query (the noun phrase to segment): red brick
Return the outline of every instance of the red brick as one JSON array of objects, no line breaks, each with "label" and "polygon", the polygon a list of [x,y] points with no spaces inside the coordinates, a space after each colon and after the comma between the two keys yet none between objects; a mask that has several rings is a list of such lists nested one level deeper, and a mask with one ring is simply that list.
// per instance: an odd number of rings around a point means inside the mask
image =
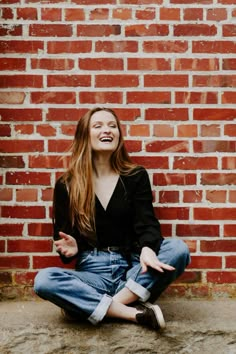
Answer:
[{"label": "red brick", "polygon": [[197,170],[204,169],[202,170],[209,169],[217,169],[218,162],[217,157],[195,157],[191,156],[193,157],[175,157],[174,160],[174,169],[193,170]]},{"label": "red brick", "polygon": [[236,35],[236,25],[232,24],[223,24],[223,37],[235,37]]},{"label": "red brick", "polygon": [[131,92],[127,92],[127,102],[128,104],[137,103],[135,104],[142,103],[160,103],[167,104],[171,102],[170,92],[162,92],[164,91],[159,92],[153,91],[149,92],[145,91],[133,91]]},{"label": "red brick", "polygon": [[219,59],[217,58],[212,58],[208,59],[204,58],[176,58],[175,61],[175,70],[179,70],[181,71],[185,70],[198,71],[214,71],[219,70]]},{"label": "red brick", "polygon": [[42,201],[48,201],[52,202],[53,198],[53,189],[51,188],[45,188],[47,189],[43,189],[42,192],[42,198],[41,196]]},{"label": "red brick", "polygon": [[17,104],[23,104],[26,96],[26,94],[22,92],[18,92],[14,91],[8,92],[0,91],[0,104],[12,104],[10,105]]},{"label": "red brick", "polygon": [[220,272],[208,272],[207,275],[207,281],[210,282],[216,283],[220,284],[229,283],[235,284],[236,282],[236,272],[232,271],[232,272],[227,271],[224,271]]},{"label": "red brick", "polygon": [[159,208],[154,208],[155,212],[156,215],[159,220],[188,220],[189,218],[189,208],[183,207],[157,207]]},{"label": "red brick", "polygon": [[19,121],[41,121],[42,119],[42,110],[37,108],[31,109],[32,108],[26,109],[28,108],[22,109],[14,109],[2,108],[0,111],[1,120],[4,121],[14,121],[12,122]]},{"label": "red brick", "polygon": [[44,255],[45,256],[33,256],[33,269],[39,269],[56,266],[61,267],[62,267],[63,264],[58,255],[53,256],[55,255],[48,256]]},{"label": "red brick", "polygon": [[225,224],[224,227],[224,237],[236,237],[236,225],[234,224]]},{"label": "red brick", "polygon": [[15,134],[16,132],[17,136],[22,135],[29,135],[33,134],[34,130],[34,125],[32,124],[16,124],[15,127]]},{"label": "red brick", "polygon": [[47,91],[41,92],[33,91],[35,92],[31,92],[31,96],[30,103],[37,104],[47,103],[52,104],[52,103],[57,104],[75,104],[76,102],[76,96],[75,92],[65,92],[61,91],[57,92],[53,91]]},{"label": "red brick", "polygon": [[53,235],[53,228],[52,223],[30,223],[28,226],[28,232],[29,236],[48,236],[48,237]]},{"label": "red brick", "polygon": [[38,20],[37,12],[37,8],[32,7],[26,8],[27,7],[23,8],[23,7],[21,8],[17,8],[16,11],[16,15],[17,19],[30,20]]},{"label": "red brick", "polygon": [[219,225],[203,224],[177,224],[176,227],[176,234],[177,236],[186,237],[219,237]]},{"label": "red brick", "polygon": [[219,120],[221,121],[234,120],[236,116],[236,109],[226,108],[207,108],[196,108],[195,110],[194,108],[193,114],[194,120]]},{"label": "red brick", "polygon": [[47,86],[50,87],[82,87],[86,87],[90,86],[91,82],[91,76],[89,75],[48,75],[47,78]]},{"label": "red brick", "polygon": [[177,24],[179,25],[174,25],[174,36],[213,36],[217,34],[217,28],[215,25],[199,24]]},{"label": "red brick", "polygon": [[223,70],[236,70],[236,58],[226,58],[222,60],[223,64]]},{"label": "red brick", "polygon": [[[3,137],[10,137],[11,135],[11,126],[8,124],[1,124],[0,127],[0,136]],[[0,160],[1,162],[1,158],[0,156]]]},{"label": "red brick", "polygon": [[1,271],[0,274],[0,282],[1,286],[3,285],[7,285],[12,284],[12,273],[9,272],[5,272]]},{"label": "red brick", "polygon": [[131,125],[130,128],[130,136],[149,136],[150,132],[150,126],[146,124],[140,124],[136,125]]},{"label": "red brick", "polygon": [[[97,8],[92,10],[91,10],[89,15],[89,19],[92,20],[108,20],[109,14],[109,9],[105,8]],[[74,10],[73,8],[72,11]]]},{"label": "red brick", "polygon": [[[62,156],[53,156],[45,155],[47,156],[40,155],[38,156],[29,156],[29,167],[32,168],[55,169],[53,168],[65,168],[65,162]],[[50,148],[52,146],[53,142],[51,142],[50,144]],[[69,141],[66,141],[66,145],[68,142]]]},{"label": "red brick", "polygon": [[39,252],[52,252],[52,241],[50,240],[33,240],[21,239],[19,240],[8,240],[7,245],[7,251],[11,253],[12,252],[22,252],[26,253]]},{"label": "red brick", "polygon": [[[0,69],[1,71],[5,70],[14,71],[24,71],[26,67],[26,59],[24,58],[11,58],[3,57],[5,58],[0,58]],[[1,41],[0,43],[0,48],[1,46]]]},{"label": "red brick", "polygon": [[153,127],[153,136],[162,137],[173,137],[174,135],[174,127],[172,125],[168,124],[154,124]]},{"label": "red brick", "polygon": [[83,21],[85,19],[85,15],[84,10],[83,8],[68,8],[66,9],[65,10],[65,20],[68,21]]},{"label": "red brick", "polygon": [[139,77],[136,75],[121,75],[117,74],[119,75],[96,75],[95,78],[95,87],[137,87],[139,84]]},{"label": "red brick", "polygon": [[144,87],[187,87],[188,85],[188,75],[155,75],[151,74],[153,75],[144,75]]},{"label": "red brick", "polygon": [[[136,5],[140,5],[140,0],[120,0],[120,4]],[[163,0],[142,0],[142,4],[146,4],[150,5],[150,4],[154,5],[155,4],[160,4],[158,5],[162,4]]]},{"label": "red brick", "polygon": [[191,190],[186,190],[184,191],[183,192],[183,202],[186,203],[198,203],[202,202],[202,191],[200,190],[195,190],[189,191]]},{"label": "red brick", "polygon": [[79,99],[81,104],[89,104],[87,103],[96,104],[104,104],[108,103],[121,104],[123,100],[123,96],[122,92],[116,92],[108,91],[110,92],[96,91],[91,91],[87,92],[80,92],[79,95]]},{"label": "red brick", "polygon": [[25,88],[29,87],[34,88],[42,88],[43,86],[43,79],[41,75],[6,75],[1,77],[0,86],[2,88]]},{"label": "red brick", "polygon": [[180,8],[168,8],[160,7],[159,12],[160,10],[160,20],[175,21],[180,21]]},{"label": "red brick", "polygon": [[236,203],[236,191],[229,191],[229,202],[232,203]]},{"label": "red brick", "polygon": [[0,268],[3,269],[27,269],[29,266],[29,256],[6,256],[2,255],[0,258]]},{"label": "red brick", "polygon": [[144,41],[143,46],[143,51],[149,53],[156,53],[154,52],[163,53],[185,53],[188,49],[188,42],[186,41]]},{"label": "red brick", "polygon": [[190,271],[186,271],[175,281],[176,285],[178,283],[196,283],[201,282],[201,272],[197,271],[197,272]]},{"label": "red brick", "polygon": [[[7,53],[19,53],[17,54],[23,53],[27,53],[36,54],[41,50],[43,50],[44,45],[43,41],[26,41],[18,40],[20,41],[14,40],[10,40],[12,41],[1,41],[0,44],[0,51],[2,54]],[[15,61],[17,59],[11,59]]]},{"label": "red brick", "polygon": [[236,51],[236,43],[232,41],[216,41],[218,40],[212,41],[204,41],[200,40],[202,41],[193,41],[192,44],[192,53],[217,53],[221,54],[230,53],[234,54]]},{"label": "red brick", "polygon": [[211,208],[203,207],[201,208],[194,208],[193,212],[194,214],[194,219],[197,220],[222,220],[220,221],[227,220],[234,220],[236,217],[236,208],[223,207],[221,208]]},{"label": "red brick", "polygon": [[116,8],[112,10],[112,18],[114,19],[118,19],[122,21],[124,21],[132,18],[132,10],[127,8]]},{"label": "red brick", "polygon": [[31,285],[31,287],[34,283],[34,281],[36,274],[36,272],[16,272],[14,275],[14,283],[16,284],[23,285],[27,285],[27,286]]},{"label": "red brick", "polygon": [[51,152],[63,152],[68,151],[71,145],[72,141],[73,140],[49,140],[48,143],[48,151]]},{"label": "red brick", "polygon": [[153,176],[153,181],[154,185],[195,185],[196,183],[196,174],[194,173],[190,173],[186,174],[182,173],[154,173]]},{"label": "red brick", "polygon": [[1,224],[0,231],[0,235],[3,236],[9,237],[10,236],[16,236],[18,237],[23,235],[23,224],[16,224],[10,223],[12,224]]},{"label": "red brick", "polygon": [[60,8],[42,8],[41,11],[41,19],[44,21],[48,21],[52,22],[57,21],[61,21],[62,19],[62,9]]},{"label": "red brick", "polygon": [[219,152],[236,152],[236,143],[235,141],[219,140],[203,140],[201,141],[194,141],[193,144],[193,148],[194,152],[199,153]]},{"label": "red brick", "polygon": [[123,59],[119,58],[97,58],[95,59],[91,58],[88,58],[84,59],[79,59],[79,65],[80,69],[85,70],[100,70],[98,71],[105,70],[123,70],[124,66],[123,65]]},{"label": "red brick", "polygon": [[218,102],[218,93],[216,92],[189,92],[183,91],[185,92],[176,92],[175,95],[175,103],[186,104],[217,104]]},{"label": "red brick", "polygon": [[191,269],[195,269],[193,268],[200,269],[217,269],[217,268],[221,269],[222,265],[222,257],[218,256],[196,256],[192,255],[190,264],[188,267]]},{"label": "red brick", "polygon": [[146,145],[146,151],[149,152],[189,152],[189,142],[187,141],[176,141],[178,140],[172,141],[167,141],[161,140],[163,141],[154,141]]},{"label": "red brick", "polygon": [[16,201],[20,202],[25,201],[31,202],[38,201],[38,190],[36,189],[29,189],[23,188],[25,189],[17,189],[16,192]]},{"label": "red brick", "polygon": [[229,169],[231,170],[236,169],[236,157],[234,156],[230,156],[228,157],[222,157],[222,168],[225,169]]},{"label": "red brick", "polygon": [[30,24],[29,27],[29,35],[33,37],[59,37],[61,38],[66,37],[71,37],[72,35],[72,26],[67,24]]},{"label": "red brick", "polygon": [[3,168],[21,168],[25,167],[25,162],[24,164],[23,157],[21,156],[0,156],[0,167]]},{"label": "red brick", "polygon": [[27,218],[31,219],[33,218],[34,219],[45,218],[45,208],[41,206],[2,206],[2,209],[1,216],[7,218],[12,218],[27,219]]},{"label": "red brick", "polygon": [[225,135],[235,137],[236,135],[236,124],[226,124],[224,127],[224,133]]},{"label": "red brick", "polygon": [[72,59],[48,59],[44,58],[46,59],[31,59],[31,65],[32,69],[52,70],[70,70],[74,68],[74,60]]},{"label": "red brick", "polygon": [[236,240],[222,240],[210,241],[206,241],[202,240],[200,244],[200,248],[202,252],[232,252],[232,250],[234,250],[236,246]]},{"label": "red brick", "polygon": [[142,149],[142,142],[140,141],[126,140],[125,143],[125,145],[127,149],[130,153],[133,152],[140,152]]},{"label": "red brick", "polygon": [[7,172],[6,177],[6,183],[15,185],[14,184],[18,185],[22,184],[33,185],[50,185],[51,183],[51,175],[50,173],[42,172]]},{"label": "red brick", "polygon": [[169,121],[167,120],[175,121],[184,120],[184,121],[188,120],[188,110],[185,108],[147,108],[145,112],[145,120],[160,120]]},{"label": "red brick", "polygon": [[11,8],[2,8],[1,11],[1,15],[2,19],[6,20],[13,19],[14,15],[13,13],[13,9]]},{"label": "red brick", "polygon": [[138,71],[146,70],[150,71],[153,70],[157,71],[170,70],[171,68],[171,64],[170,59],[158,58],[127,58],[127,62],[128,70],[140,70]]},{"label": "red brick", "polygon": [[226,8],[214,8],[212,9],[207,9],[207,21],[220,21],[227,20],[227,12]]},{"label": "red brick", "polygon": [[22,25],[13,25],[9,26],[5,25],[0,25],[0,36],[21,36],[22,34]]},{"label": "red brick", "polygon": [[159,203],[163,203],[161,204],[168,203],[179,203],[179,191],[160,191],[159,194]]},{"label": "red brick", "polygon": [[43,141],[37,140],[3,140],[2,142],[1,140],[0,151],[1,152],[17,153],[24,152],[41,152],[44,150],[44,146]]},{"label": "red brick", "polygon": [[235,185],[236,183],[236,173],[202,173],[201,176],[201,184],[204,185]]},{"label": "red brick", "polygon": [[127,52],[136,53],[138,50],[138,45],[137,41],[129,40],[131,41],[126,40],[128,41],[96,41],[95,46],[95,52],[101,52],[114,53],[119,52],[117,53]]},{"label": "red brick", "polygon": [[164,24],[158,24],[142,25],[136,24],[134,25],[129,25],[125,27],[125,35],[126,37],[133,36],[138,36],[142,37],[147,36],[167,36],[169,33],[169,26]]},{"label": "red brick", "polygon": [[206,191],[206,200],[212,203],[226,203],[226,191],[214,190],[208,190],[210,191]]},{"label": "red brick", "polygon": [[156,157],[157,156],[150,156],[146,155],[144,156],[132,156],[132,161],[133,161],[138,164],[143,166],[148,169],[149,168],[157,168],[164,169],[168,168],[169,164],[168,161],[168,157],[164,157],[160,156]]},{"label": "red brick", "polygon": [[200,135],[204,137],[219,137],[221,135],[220,126],[219,124],[214,124],[204,125],[205,124],[201,125],[200,130],[201,134]]},{"label": "red brick", "polygon": [[49,41],[47,44],[47,50],[48,54],[53,54],[68,53],[72,54],[79,53],[87,53],[91,52],[92,48],[92,42],[87,40],[71,41],[67,40],[69,41]]},{"label": "red brick", "polygon": [[235,104],[236,102],[236,92],[223,92],[221,96],[222,102],[224,104]]},{"label": "red brick", "polygon": [[177,136],[180,137],[196,137],[197,135],[197,125],[193,124],[190,125],[186,124],[179,124],[177,128]]},{"label": "red brick", "polygon": [[0,201],[11,201],[13,197],[13,190],[9,188],[7,188],[1,189],[0,187]]},{"label": "red brick", "polygon": [[75,108],[71,109],[67,108],[49,108],[47,113],[46,118],[49,121],[72,121],[77,122],[79,118],[87,112],[87,109],[82,108],[80,109]]},{"label": "red brick", "polygon": [[135,18],[138,20],[154,20],[156,16],[156,13],[155,8],[144,8],[146,9],[136,10],[135,14]]},{"label": "red brick", "polygon": [[236,270],[236,256],[227,256],[225,257],[226,263],[226,268],[235,268]]},{"label": "red brick", "polygon": [[119,35],[121,34],[121,26],[119,25],[78,25],[77,28],[77,36],[80,37],[106,37],[110,36]]},{"label": "red brick", "polygon": [[42,136],[48,137],[51,136],[55,136],[56,134],[56,129],[52,126],[48,124],[42,124],[44,125],[40,125],[36,127],[36,132]]},{"label": "red brick", "polygon": [[187,21],[194,21],[203,20],[203,9],[201,8],[187,8],[183,10],[184,16],[184,20]]},{"label": "red brick", "polygon": [[235,87],[236,83],[236,75],[193,75],[193,86],[200,87]]}]

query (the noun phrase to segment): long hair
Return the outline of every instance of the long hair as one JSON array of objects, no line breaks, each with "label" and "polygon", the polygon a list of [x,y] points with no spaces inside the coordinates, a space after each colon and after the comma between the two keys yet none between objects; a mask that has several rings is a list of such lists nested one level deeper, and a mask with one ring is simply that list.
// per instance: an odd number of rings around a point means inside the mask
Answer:
[{"label": "long hair", "polygon": [[88,111],[78,122],[74,138],[71,149],[71,155],[68,168],[63,177],[69,192],[70,208],[70,216],[73,227],[75,225],[83,235],[91,235],[96,232],[95,223],[95,194],[92,177],[94,169],[93,160],[93,153],[90,140],[90,119],[95,112],[102,111],[106,111],[111,113],[115,117],[120,134],[118,146],[111,156],[110,161],[112,168],[116,173],[126,175],[132,172],[137,166],[137,165],[132,162],[124,145],[124,141],[120,122],[117,116],[113,110],[106,108],[101,108],[97,107]]}]

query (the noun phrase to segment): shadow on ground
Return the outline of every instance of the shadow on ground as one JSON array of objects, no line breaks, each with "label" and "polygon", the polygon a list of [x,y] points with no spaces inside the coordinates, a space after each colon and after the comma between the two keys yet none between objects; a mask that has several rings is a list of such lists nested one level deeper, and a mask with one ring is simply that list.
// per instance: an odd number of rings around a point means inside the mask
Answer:
[{"label": "shadow on ground", "polygon": [[167,324],[166,330],[161,333],[130,323],[112,320],[106,321],[98,326],[94,326],[87,323],[69,323],[62,319],[58,308],[48,302],[39,301],[15,302],[0,302],[0,321],[1,325],[0,338],[0,354],[7,354],[112,354],[178,354],[196,353],[209,354],[236,354],[236,300],[205,301],[199,300],[177,300],[169,299],[160,302]]}]

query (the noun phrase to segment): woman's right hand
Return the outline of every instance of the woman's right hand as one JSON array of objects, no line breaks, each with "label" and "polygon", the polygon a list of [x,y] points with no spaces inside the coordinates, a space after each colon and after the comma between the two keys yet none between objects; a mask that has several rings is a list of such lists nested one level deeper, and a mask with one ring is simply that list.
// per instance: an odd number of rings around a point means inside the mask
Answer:
[{"label": "woman's right hand", "polygon": [[59,234],[61,238],[60,240],[54,241],[54,243],[56,247],[56,251],[60,253],[62,255],[69,258],[75,256],[78,252],[78,248],[76,240],[71,236],[62,232],[59,232]]}]

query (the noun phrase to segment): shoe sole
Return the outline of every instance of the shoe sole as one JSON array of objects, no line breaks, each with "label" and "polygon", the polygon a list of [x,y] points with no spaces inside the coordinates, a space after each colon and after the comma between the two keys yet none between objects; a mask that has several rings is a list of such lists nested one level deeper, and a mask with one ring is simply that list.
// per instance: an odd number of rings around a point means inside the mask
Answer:
[{"label": "shoe sole", "polygon": [[156,319],[159,324],[160,328],[158,329],[163,330],[166,326],[165,321],[161,310],[159,306],[158,305],[154,305],[148,302],[144,302],[146,303],[142,303],[143,306],[149,308],[151,308],[154,312]]}]

